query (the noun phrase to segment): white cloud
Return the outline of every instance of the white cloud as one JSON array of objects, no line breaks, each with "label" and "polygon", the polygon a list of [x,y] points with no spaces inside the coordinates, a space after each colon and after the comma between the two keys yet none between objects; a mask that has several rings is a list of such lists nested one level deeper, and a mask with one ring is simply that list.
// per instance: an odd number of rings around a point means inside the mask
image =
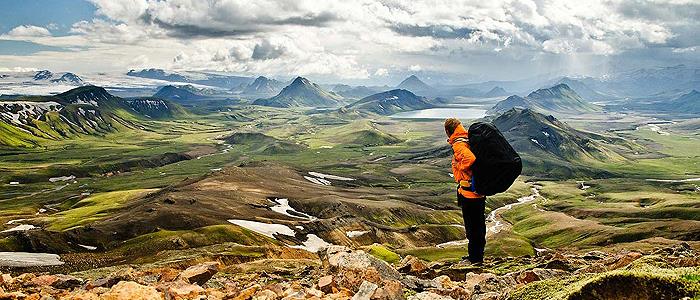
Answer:
[{"label": "white cloud", "polygon": [[[51,37],[48,29],[29,25],[15,28],[22,38],[6,33],[3,39],[26,39],[46,45],[75,49],[71,57],[106,59],[103,64],[116,69],[120,66],[152,64],[152,67],[230,71],[256,75],[260,73],[285,76],[318,74],[341,78],[390,77],[384,66],[392,66],[391,70],[469,72],[493,72],[493,65],[538,64],[546,58],[582,56],[611,56],[648,48],[665,48],[669,55],[699,46],[696,36],[700,26],[696,13],[700,5],[697,1],[663,0],[646,3],[630,0],[602,0],[580,1],[556,0],[418,0],[412,1],[390,0],[327,1],[304,0],[263,0],[251,1],[229,0],[205,1],[183,0],[90,0],[98,8],[96,19],[78,22],[72,26],[71,36]],[[32,59],[50,59],[43,56],[37,56]],[[54,52],[52,58],[63,56]]]},{"label": "white cloud", "polygon": [[374,73],[375,76],[387,76],[388,74],[388,70],[385,68],[378,68]]},{"label": "white cloud", "polygon": [[29,37],[27,38],[35,37],[39,37],[52,36],[48,29],[42,27],[30,25],[21,25],[12,29],[6,33],[6,36],[18,38]]}]

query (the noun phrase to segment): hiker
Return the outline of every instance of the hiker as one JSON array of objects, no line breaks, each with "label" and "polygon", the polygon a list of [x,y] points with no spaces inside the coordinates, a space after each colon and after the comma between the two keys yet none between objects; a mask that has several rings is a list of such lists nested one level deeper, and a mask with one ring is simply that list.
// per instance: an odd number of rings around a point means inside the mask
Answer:
[{"label": "hiker", "polygon": [[475,193],[472,188],[472,165],[476,159],[470,148],[468,136],[468,132],[463,126],[459,120],[455,118],[448,118],[444,124],[445,130],[448,137],[448,143],[451,144],[453,150],[452,169],[454,179],[459,185],[457,191],[458,204],[461,208],[468,242],[468,255],[467,259],[473,264],[481,264],[483,260],[486,237],[485,210],[485,196]]}]

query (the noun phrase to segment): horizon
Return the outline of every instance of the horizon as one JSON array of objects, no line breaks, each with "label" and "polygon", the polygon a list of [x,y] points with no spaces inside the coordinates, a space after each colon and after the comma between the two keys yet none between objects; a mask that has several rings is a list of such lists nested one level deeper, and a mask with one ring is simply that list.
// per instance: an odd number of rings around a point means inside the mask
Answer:
[{"label": "horizon", "polygon": [[697,33],[700,23],[695,12],[700,11],[700,3],[685,1],[636,2],[632,1],[598,2],[579,4],[562,1],[542,3],[530,1],[479,3],[469,1],[447,2],[437,5],[421,2],[406,3],[381,1],[350,2],[270,1],[247,3],[239,1],[219,1],[204,3],[181,1],[147,1],[61,0],[48,3],[32,0],[19,3],[4,3],[0,19],[0,70],[47,70],[80,73],[125,73],[130,70],[155,68],[169,71],[221,72],[243,76],[285,79],[302,76],[319,83],[342,83],[358,85],[394,85],[414,73],[425,82],[451,85],[498,80],[519,80],[541,76],[598,77],[627,70],[684,65],[696,67],[700,64]]}]

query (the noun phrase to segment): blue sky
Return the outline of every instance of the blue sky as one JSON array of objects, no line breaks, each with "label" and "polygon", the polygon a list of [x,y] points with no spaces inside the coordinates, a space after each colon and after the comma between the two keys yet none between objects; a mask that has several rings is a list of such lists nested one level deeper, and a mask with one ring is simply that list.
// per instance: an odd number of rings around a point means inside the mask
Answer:
[{"label": "blue sky", "polygon": [[338,80],[350,83],[377,84],[391,83],[413,73],[460,83],[467,81],[518,79],[540,74],[583,75],[598,76],[622,69],[683,64],[698,66],[700,61],[700,3],[696,0],[659,0],[655,1],[613,0],[572,1],[568,0],[430,0],[396,1],[369,0],[355,1],[333,0],[222,0],[210,1],[172,0],[0,0],[0,70],[25,69],[83,72],[125,72],[130,69],[149,68],[220,71],[244,75],[262,75],[285,78],[300,75],[323,81]]},{"label": "blue sky", "polygon": [[0,0],[0,32],[6,32],[20,25],[33,25],[47,28],[55,26],[52,32],[55,35],[66,35],[73,24],[79,21],[92,19],[95,15],[96,7],[90,2],[83,0]]}]

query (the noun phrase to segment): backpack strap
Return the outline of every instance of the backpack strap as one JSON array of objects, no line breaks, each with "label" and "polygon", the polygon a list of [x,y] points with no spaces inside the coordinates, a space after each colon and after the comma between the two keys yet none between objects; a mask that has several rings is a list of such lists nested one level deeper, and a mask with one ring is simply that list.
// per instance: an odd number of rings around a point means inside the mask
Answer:
[{"label": "backpack strap", "polygon": [[463,142],[469,144],[469,139],[464,137],[460,137],[456,138],[453,142]]}]

